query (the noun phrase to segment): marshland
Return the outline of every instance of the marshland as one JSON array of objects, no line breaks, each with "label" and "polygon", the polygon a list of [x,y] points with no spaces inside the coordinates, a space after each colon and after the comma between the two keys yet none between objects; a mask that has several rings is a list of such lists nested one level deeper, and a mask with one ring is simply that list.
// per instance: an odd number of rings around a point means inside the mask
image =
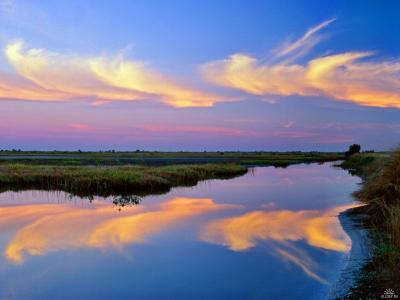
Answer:
[{"label": "marshland", "polygon": [[[86,166],[24,164],[6,163],[1,165],[3,178],[10,178],[0,194],[0,246],[2,250],[0,276],[0,297],[11,295],[14,299],[69,298],[119,299],[142,298],[163,299],[166,294],[194,299],[209,298],[254,298],[267,294],[273,297],[319,298],[328,296],[339,277],[352,243],[339,223],[338,214],[354,205],[350,194],[356,189],[359,179],[334,166],[335,162],[321,162],[293,164],[283,167],[246,165],[221,163],[217,164],[150,166],[127,165],[123,166]],[[113,180],[124,187],[103,193],[107,189],[79,190],[86,181],[82,178],[90,178],[91,184],[106,185]],[[143,180],[147,183],[159,181],[169,183],[163,194],[150,183],[150,190],[136,188],[131,190],[125,188]],[[34,276],[41,272],[41,285],[34,288],[34,280],[16,289],[13,284],[25,276]],[[30,181],[30,185],[20,189],[20,181]],[[67,280],[71,285],[69,289],[62,288]],[[10,182],[19,182],[11,188]],[[294,289],[285,289],[288,284]],[[78,265],[80,272],[74,272]]]},{"label": "marshland", "polygon": [[125,194],[145,194],[168,191],[172,187],[177,186],[194,185],[201,180],[219,178],[230,178],[246,173],[248,167],[257,165],[286,167],[291,164],[333,161],[344,157],[344,153],[300,152],[181,152],[145,152],[141,151],[129,152],[81,152],[24,152],[16,150],[2,150],[0,154],[0,189],[32,189],[63,190],[76,195],[99,195],[103,196]]},{"label": "marshland", "polygon": [[[282,269],[270,284],[260,280],[259,289],[277,296],[285,294],[279,283],[282,275],[290,285],[304,285],[310,288],[298,293],[297,297],[316,298],[349,298],[381,293],[381,288],[398,283],[399,243],[399,151],[354,153],[292,152],[278,152],[150,153],[36,152],[2,151],[0,161],[0,216],[14,216],[18,221],[1,221],[16,235],[3,246],[5,269],[0,275],[4,280],[16,263],[23,269],[25,264],[35,261],[40,265],[48,262],[52,256],[69,255],[70,264],[85,256],[84,252],[89,251],[98,261],[102,256],[98,249],[107,249],[111,263],[121,259],[115,249],[124,249],[125,253],[137,252],[144,264],[138,267],[159,269],[160,265],[148,261],[159,257],[155,249],[169,245],[164,239],[172,238],[184,247],[194,247],[197,259],[214,275],[219,274],[207,261],[216,255],[222,258],[221,265],[225,269],[232,258],[240,265],[232,271],[226,284],[238,279],[242,272],[254,280],[261,276],[247,259],[260,263],[258,251],[267,251],[266,265],[259,270],[270,275],[272,265]],[[352,245],[337,216],[342,213],[358,228],[369,232],[371,259],[364,261],[362,257],[352,258],[361,261],[353,277],[354,285],[346,287],[338,287]],[[185,274],[200,266],[188,261],[186,268],[174,271],[179,280],[193,287],[197,286]],[[128,272],[144,285],[140,295],[150,295],[145,280],[140,280],[131,269],[118,267],[113,272]],[[111,297],[110,290],[104,287],[97,293],[87,294],[88,297]],[[221,286],[201,295],[231,295]],[[250,296],[251,284],[244,282],[238,285],[238,290]],[[112,226],[98,241],[98,226]],[[136,294],[120,285],[122,298]],[[181,290],[184,295],[194,298],[195,288]],[[169,259],[177,260],[176,248],[170,246]],[[25,233],[34,234],[40,243],[25,239]],[[175,294],[177,287],[171,282],[171,288],[164,287],[163,291]],[[22,288],[17,299],[25,299],[27,295]],[[142,238],[151,242],[147,247],[142,246]],[[65,295],[72,297],[77,295],[73,289]],[[153,229],[153,222],[159,223],[162,228]],[[147,259],[141,251],[141,247],[150,255]],[[38,290],[38,297],[45,295],[45,290]],[[49,293],[53,297],[62,298],[59,294]],[[363,206],[355,203],[352,194]],[[30,226],[39,227],[30,233]],[[154,299],[162,295],[153,293]],[[176,229],[174,223],[182,223]],[[28,223],[21,227],[19,222]],[[312,289],[318,292],[310,295]]]}]

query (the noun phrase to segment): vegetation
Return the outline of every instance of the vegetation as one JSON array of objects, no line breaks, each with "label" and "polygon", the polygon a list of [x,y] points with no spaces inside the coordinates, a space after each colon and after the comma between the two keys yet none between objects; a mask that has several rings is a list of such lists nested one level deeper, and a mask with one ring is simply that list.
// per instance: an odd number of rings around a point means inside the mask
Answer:
[{"label": "vegetation", "polygon": [[[290,152],[159,152],[147,152],[139,150],[132,152],[117,152],[113,150],[102,152],[84,152],[80,151],[72,152],[54,151],[48,152],[14,150],[0,150],[0,190],[42,189],[47,190],[63,190],[79,196],[91,196],[95,195],[108,196],[121,196],[125,197],[133,194],[138,195],[167,192],[171,187],[182,185],[194,185],[200,180],[215,178],[229,178],[243,174],[247,171],[247,167],[254,165],[268,165],[285,167],[291,164],[331,161],[344,158],[344,153],[302,152],[298,151]],[[118,203],[126,204],[133,202],[126,198],[122,198]]]},{"label": "vegetation", "polygon": [[342,165],[347,168],[351,168],[357,172],[364,180],[361,190],[356,193],[357,198],[367,205],[352,210],[350,214],[355,214],[364,216],[361,226],[368,228],[372,234],[374,247],[372,260],[365,265],[357,286],[353,289],[352,293],[349,297],[353,298],[374,297],[379,298],[385,288],[391,287],[392,288],[399,287],[400,279],[400,271],[398,267],[400,264],[400,148],[389,156],[385,155],[379,155],[368,153],[353,155],[346,161]]},{"label": "vegetation", "polygon": [[361,150],[361,146],[358,144],[352,144],[351,146],[350,144],[348,151],[345,153],[346,157],[347,158],[355,154],[360,153]]},{"label": "vegetation", "polygon": [[[332,161],[344,158],[344,153],[302,152],[298,151],[290,152],[147,152],[139,150],[132,152],[117,152],[113,150],[102,152],[66,152],[56,151],[48,152],[14,150],[0,150],[0,190],[42,189],[49,190],[63,190],[79,196],[91,196],[95,195],[108,196],[121,196],[138,195],[167,192],[173,186],[195,185],[199,180],[215,178],[229,178],[239,175],[244,174],[249,166],[258,165],[285,167],[291,164]],[[122,198],[118,203],[129,204],[131,199]]]},{"label": "vegetation", "polygon": [[[194,185],[200,180],[219,178],[221,179],[234,177],[246,173],[247,169],[243,166],[232,164],[175,165],[158,167],[136,166],[65,166],[43,165],[11,164],[10,163],[0,165],[0,189],[5,190],[37,189],[52,190],[63,190],[74,195],[85,196],[91,196],[95,195],[108,196],[114,195],[123,196],[135,194],[138,195],[167,192],[171,187],[178,186],[189,186]],[[126,202],[126,197],[121,200]]]},{"label": "vegetation", "polygon": [[344,159],[345,157],[344,152],[303,152],[299,151],[285,152],[266,152],[262,151],[246,152],[158,152],[148,152],[137,150],[133,152],[117,152],[113,151],[101,152],[67,152],[55,151],[51,152],[23,151],[10,151],[0,151],[0,164],[15,162],[27,164],[48,165],[67,165],[71,166],[92,165],[110,166],[135,164],[157,166],[163,165],[180,164],[221,163],[235,163],[245,165],[268,165],[284,167],[291,164],[302,163],[323,162]]},{"label": "vegetation", "polygon": [[340,164],[338,165],[341,167],[348,170],[352,175],[356,175],[361,177],[365,180],[368,177],[375,173],[378,168],[383,165],[383,161],[388,158],[388,154],[384,153],[357,153],[349,157]]}]

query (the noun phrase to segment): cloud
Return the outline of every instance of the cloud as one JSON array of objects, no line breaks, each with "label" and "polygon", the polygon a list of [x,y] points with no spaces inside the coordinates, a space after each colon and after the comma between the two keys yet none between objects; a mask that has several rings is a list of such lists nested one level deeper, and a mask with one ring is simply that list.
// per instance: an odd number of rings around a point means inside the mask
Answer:
[{"label": "cloud", "polygon": [[269,62],[246,54],[235,54],[225,59],[208,63],[202,66],[202,72],[205,79],[215,85],[237,89],[250,94],[262,96],[269,95],[287,96],[291,95],[310,96],[325,96],[335,99],[350,101],[361,105],[383,107],[400,107],[400,63],[398,59],[390,60],[372,60],[373,53],[364,51],[339,53],[310,59],[305,64],[293,63],[294,60],[308,52],[321,38],[316,34],[334,20],[328,20],[308,30],[302,38],[292,43],[287,44],[275,51]]},{"label": "cloud", "polygon": [[321,36],[317,34],[319,31],[326,27],[336,19],[330,19],[323,22],[307,30],[305,34],[299,39],[293,42],[288,42],[274,51],[277,58],[285,57],[290,55],[290,60],[293,60],[297,58],[302,56],[307,53],[316,45],[322,40]]},{"label": "cloud", "polygon": [[27,48],[22,40],[6,45],[5,54],[7,59],[17,72],[19,76],[12,76],[4,74],[0,75],[0,97],[5,98],[29,100],[61,100],[88,99],[100,104],[104,101],[129,101],[149,99],[154,99],[175,107],[210,106],[220,99],[215,96],[181,84],[158,72],[151,70],[145,63],[126,59],[121,52],[113,56],[84,57],[57,53],[38,48]]},{"label": "cloud", "polygon": [[74,123],[69,125],[69,126],[73,131],[80,132],[92,132],[93,130],[94,129],[90,126],[85,124],[79,123]]}]

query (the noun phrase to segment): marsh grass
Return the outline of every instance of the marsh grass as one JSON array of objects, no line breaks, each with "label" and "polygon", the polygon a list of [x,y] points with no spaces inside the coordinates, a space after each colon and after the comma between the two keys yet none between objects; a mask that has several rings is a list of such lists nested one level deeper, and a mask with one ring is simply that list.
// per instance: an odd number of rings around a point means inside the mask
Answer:
[{"label": "marsh grass", "polygon": [[266,152],[262,151],[244,152],[235,151],[219,152],[148,152],[144,151],[126,152],[31,152],[22,152],[0,151],[0,164],[10,162],[41,165],[56,165],[79,166],[89,165],[100,166],[126,165],[133,164],[156,166],[176,164],[224,163],[237,163],[245,165],[257,165],[286,166],[297,163],[320,162],[339,160],[346,158],[343,152],[303,152],[299,151],[283,152]]},{"label": "marsh grass", "polygon": [[400,248],[400,205],[395,205],[390,211],[388,220],[389,230],[391,234],[391,243],[397,247],[399,250]]},{"label": "marsh grass", "polygon": [[400,193],[400,150],[396,150],[389,159],[382,163],[380,167],[374,166],[375,170],[371,175],[367,177],[365,182],[361,190],[356,195],[360,200],[368,204],[370,211],[370,217],[373,222],[377,224],[392,223],[391,219],[396,223],[399,217]]},{"label": "marsh grass", "polygon": [[361,190],[355,193],[355,196],[366,205],[358,209],[365,216],[362,226],[370,229],[373,243],[372,259],[363,267],[363,271],[357,286],[353,290],[349,298],[379,298],[385,288],[400,288],[400,230],[400,149],[396,149],[389,157],[371,158],[362,157],[362,155],[357,155],[351,158],[345,163],[345,167],[354,167],[364,180]]},{"label": "marsh grass", "polygon": [[129,195],[133,194],[142,195],[146,194],[167,192],[171,187],[178,186],[189,186],[194,185],[201,180],[218,178],[222,179],[235,177],[246,173],[247,169],[242,166],[234,164],[213,164],[191,165],[174,165],[159,167],[135,166],[128,165],[122,166],[65,166],[43,165],[9,164],[0,164],[0,189],[5,190],[37,189],[50,190],[62,190],[78,196],[90,196],[97,195],[101,196],[122,195]]}]

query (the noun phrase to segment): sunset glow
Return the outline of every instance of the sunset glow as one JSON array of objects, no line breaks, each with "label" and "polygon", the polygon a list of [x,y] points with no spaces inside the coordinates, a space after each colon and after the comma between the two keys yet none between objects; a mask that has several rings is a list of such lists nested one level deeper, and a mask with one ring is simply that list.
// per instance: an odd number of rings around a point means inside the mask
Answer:
[{"label": "sunset glow", "polygon": [[342,1],[330,6],[311,2],[282,4],[278,1],[257,1],[251,5],[241,1],[206,3],[172,1],[168,3],[122,2],[115,4],[100,1],[94,10],[92,3],[80,1],[50,3],[19,0],[2,0],[0,4],[0,115],[0,147],[27,150],[132,150],[136,149],[168,151],[241,150],[303,150],[344,151],[349,143],[361,143],[366,149],[389,150],[400,137],[400,75],[398,3],[351,2]]}]

